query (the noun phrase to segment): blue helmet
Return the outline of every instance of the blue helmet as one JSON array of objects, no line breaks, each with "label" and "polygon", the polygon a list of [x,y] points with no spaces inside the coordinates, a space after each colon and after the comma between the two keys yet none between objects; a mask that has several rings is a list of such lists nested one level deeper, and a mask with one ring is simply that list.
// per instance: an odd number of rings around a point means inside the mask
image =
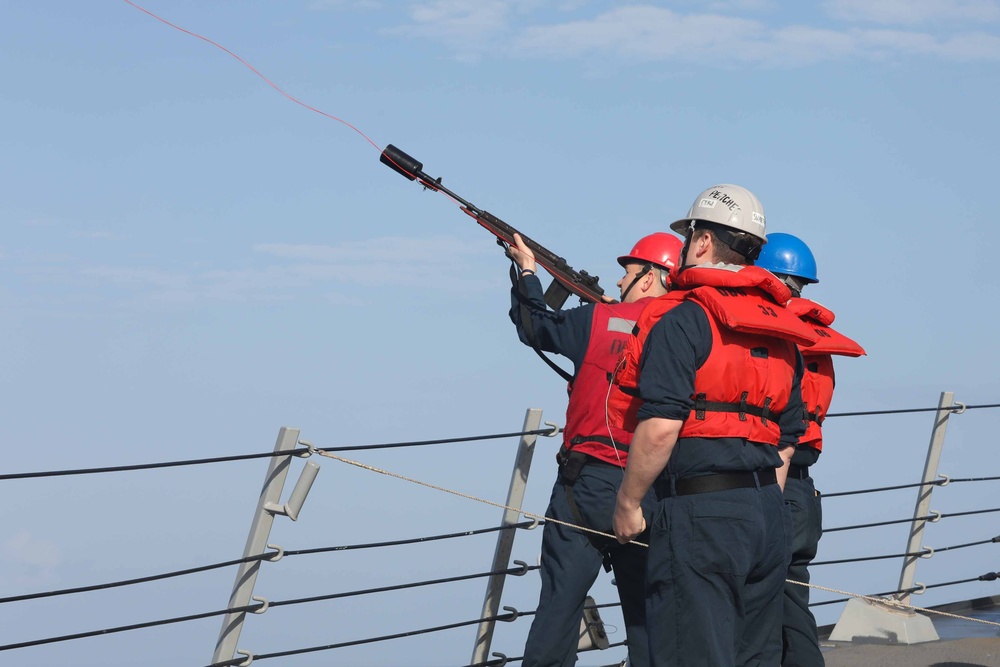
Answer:
[{"label": "blue helmet", "polygon": [[767,235],[767,241],[760,253],[759,257],[754,264],[775,274],[782,274],[800,278],[810,283],[818,283],[816,263],[813,254],[807,245],[800,239],[793,235],[785,233],[772,233]]}]

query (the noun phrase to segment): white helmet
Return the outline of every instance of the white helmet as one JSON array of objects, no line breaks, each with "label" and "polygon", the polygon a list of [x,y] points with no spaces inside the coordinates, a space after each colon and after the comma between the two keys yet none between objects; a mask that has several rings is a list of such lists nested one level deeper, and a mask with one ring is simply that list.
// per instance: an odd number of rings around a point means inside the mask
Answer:
[{"label": "white helmet", "polygon": [[727,227],[739,232],[744,232],[760,239],[762,245],[767,242],[765,234],[765,215],[763,207],[755,195],[743,187],[730,184],[720,184],[703,191],[694,202],[685,218],[673,222],[669,228],[682,235],[686,235],[693,221],[703,221]]}]

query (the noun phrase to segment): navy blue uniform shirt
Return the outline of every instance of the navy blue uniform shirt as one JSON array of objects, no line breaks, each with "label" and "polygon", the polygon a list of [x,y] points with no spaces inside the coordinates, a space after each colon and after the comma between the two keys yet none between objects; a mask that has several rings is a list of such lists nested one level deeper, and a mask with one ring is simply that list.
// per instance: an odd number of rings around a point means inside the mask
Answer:
[{"label": "navy blue uniform shirt", "polygon": [[[697,302],[685,301],[665,314],[653,327],[645,343],[640,363],[639,393],[644,402],[638,413],[639,420],[655,417],[685,421],[693,408],[695,374],[708,358],[712,347],[712,334],[707,314]],[[750,442],[740,438],[680,438],[676,444],[665,473],[681,476],[750,470],[782,466],[777,448],[770,445]],[[794,445],[805,431],[800,387],[803,370],[801,354],[797,359],[791,395],[779,421],[781,432],[780,448]]]},{"label": "navy blue uniform shirt", "polygon": [[[526,298],[530,304],[528,310],[537,344],[544,351],[562,355],[571,360],[574,365],[574,375],[582,362],[587,351],[592,323],[592,317],[595,304],[591,303],[564,310],[549,310],[544,300],[544,295],[539,278],[533,274],[520,278]],[[512,304],[509,314],[512,321],[516,326],[520,340],[530,346],[521,318],[521,307],[517,295],[516,288],[512,288],[511,298]]]}]

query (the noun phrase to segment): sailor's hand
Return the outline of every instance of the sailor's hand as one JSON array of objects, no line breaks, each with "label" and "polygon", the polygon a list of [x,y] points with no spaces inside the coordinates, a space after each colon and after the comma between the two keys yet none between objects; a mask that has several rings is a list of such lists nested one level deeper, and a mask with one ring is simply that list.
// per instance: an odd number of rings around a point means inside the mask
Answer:
[{"label": "sailor's hand", "polygon": [[537,268],[534,254],[530,248],[526,245],[518,232],[513,234],[514,244],[509,247],[510,256],[522,271],[527,270],[534,272]]},{"label": "sailor's hand", "polygon": [[624,544],[629,542],[644,531],[646,527],[646,522],[642,510],[641,505],[637,504],[633,507],[631,503],[623,502],[623,499],[619,496],[616,506],[613,520],[614,524],[614,531],[617,539],[620,543]]}]

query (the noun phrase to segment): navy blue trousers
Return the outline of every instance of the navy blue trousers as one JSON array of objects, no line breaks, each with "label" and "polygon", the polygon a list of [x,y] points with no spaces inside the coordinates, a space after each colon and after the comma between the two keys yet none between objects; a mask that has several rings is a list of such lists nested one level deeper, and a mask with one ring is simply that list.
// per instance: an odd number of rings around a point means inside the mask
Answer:
[{"label": "navy blue trousers", "polygon": [[685,667],[758,666],[777,667],[781,659],[781,633],[784,580],[790,556],[790,518],[778,485],[772,484],[761,488],[737,489],[660,499],[652,521],[647,573],[647,615],[650,646],[650,664],[654,667]]},{"label": "navy blue trousers", "polygon": [[[538,608],[527,637],[523,662],[523,667],[570,667],[575,664],[580,626],[585,598],[602,567],[604,555],[583,532],[548,521],[544,526],[540,569],[542,584]],[[624,617],[631,667],[648,667],[644,585],[647,549],[634,545],[621,545],[612,539],[604,541],[597,538],[609,552]],[[610,465],[588,464],[582,470],[576,482],[571,485],[573,498],[586,526],[613,535],[613,516],[618,489],[623,478],[623,470]],[[560,479],[554,486],[546,516],[575,525],[580,524],[568,501],[566,483]],[[643,505],[651,512],[654,500],[651,493]]]},{"label": "navy blue trousers", "polygon": [[[798,478],[789,476],[784,490],[785,500],[790,510],[793,529],[791,561],[787,573],[788,579],[805,583],[810,581],[808,565],[815,558],[822,531],[822,513],[820,496],[816,493],[812,477]],[[823,667],[825,662],[819,648],[816,621],[809,608],[809,588],[786,582],[784,596],[784,612],[782,633],[783,647],[782,667]]]}]

